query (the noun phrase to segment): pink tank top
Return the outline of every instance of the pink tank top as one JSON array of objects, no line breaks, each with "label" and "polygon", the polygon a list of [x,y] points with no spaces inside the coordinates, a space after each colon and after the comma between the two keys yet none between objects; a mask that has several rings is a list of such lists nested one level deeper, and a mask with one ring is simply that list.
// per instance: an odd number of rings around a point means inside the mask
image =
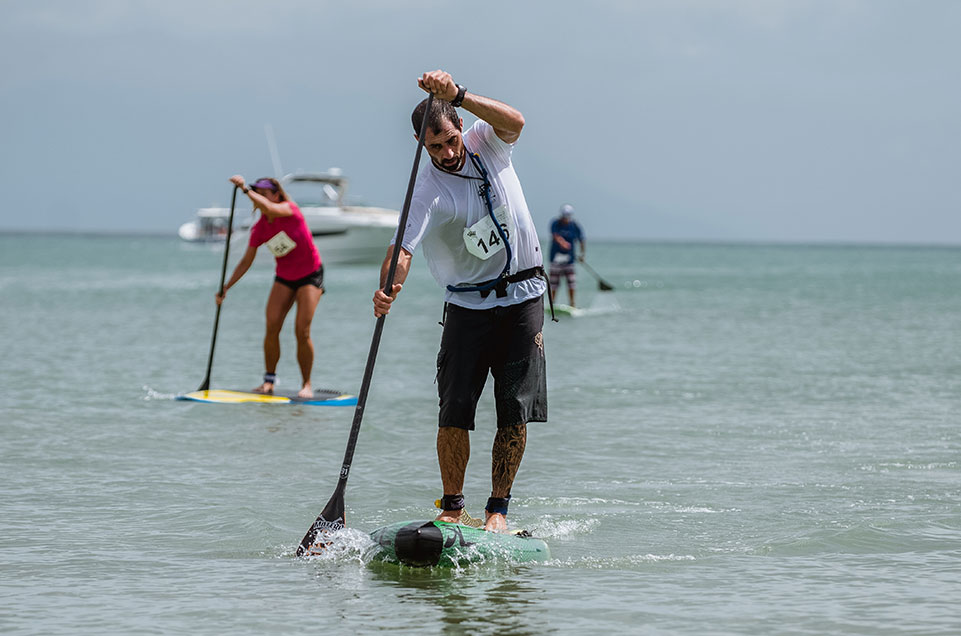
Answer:
[{"label": "pink tank top", "polygon": [[299,207],[293,201],[287,201],[293,213],[289,216],[275,218],[271,221],[263,213],[251,229],[249,245],[256,247],[266,244],[276,256],[276,275],[286,280],[297,280],[315,272],[320,266],[322,261],[310,231]]}]

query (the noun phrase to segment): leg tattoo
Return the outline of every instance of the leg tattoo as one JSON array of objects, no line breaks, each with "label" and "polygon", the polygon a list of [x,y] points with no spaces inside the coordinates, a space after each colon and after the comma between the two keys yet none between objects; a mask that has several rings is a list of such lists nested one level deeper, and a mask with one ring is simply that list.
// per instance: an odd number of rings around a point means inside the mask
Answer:
[{"label": "leg tattoo", "polygon": [[499,428],[495,437],[492,450],[492,497],[503,498],[510,494],[513,482],[525,451],[527,435],[527,427],[525,423],[519,425]]},{"label": "leg tattoo", "polygon": [[438,429],[437,442],[437,452],[443,486],[444,494],[462,494],[465,473],[470,454],[470,439],[468,430],[451,427],[442,427]]}]

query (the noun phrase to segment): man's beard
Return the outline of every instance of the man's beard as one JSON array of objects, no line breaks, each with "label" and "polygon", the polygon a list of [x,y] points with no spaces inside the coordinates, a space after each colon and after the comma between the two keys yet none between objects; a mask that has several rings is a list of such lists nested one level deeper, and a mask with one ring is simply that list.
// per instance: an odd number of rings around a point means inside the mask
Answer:
[{"label": "man's beard", "polygon": [[457,172],[463,164],[466,154],[463,150],[460,156],[451,159],[449,163],[446,162],[440,163],[435,162],[436,165],[443,170],[450,172]]}]

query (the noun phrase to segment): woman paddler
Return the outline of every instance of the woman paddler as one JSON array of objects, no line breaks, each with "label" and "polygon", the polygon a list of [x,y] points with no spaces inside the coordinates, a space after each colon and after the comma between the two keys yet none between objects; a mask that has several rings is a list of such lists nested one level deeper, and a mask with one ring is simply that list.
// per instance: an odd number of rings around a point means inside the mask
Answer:
[{"label": "woman paddler", "polygon": [[298,395],[305,398],[313,397],[311,375],[314,353],[310,332],[311,324],[317,304],[324,291],[322,261],[299,206],[285,192],[278,181],[272,178],[261,178],[247,188],[243,175],[235,175],[229,179],[249,197],[255,209],[260,209],[261,216],[251,229],[248,247],[221,294],[216,295],[217,305],[222,303],[228,290],[244,275],[253,263],[259,246],[266,245],[276,259],[275,278],[266,304],[266,333],[264,339],[265,372],[262,384],[252,391],[271,395],[277,382],[276,369],[280,356],[280,333],[287,314],[296,302],[295,332],[297,343],[297,357],[302,377],[302,387]]}]

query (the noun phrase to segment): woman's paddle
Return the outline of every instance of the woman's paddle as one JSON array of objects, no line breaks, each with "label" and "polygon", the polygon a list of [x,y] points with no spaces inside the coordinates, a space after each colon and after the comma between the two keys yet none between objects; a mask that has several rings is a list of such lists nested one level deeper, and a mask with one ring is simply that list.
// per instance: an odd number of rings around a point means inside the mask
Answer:
[{"label": "woman's paddle", "polygon": [[581,258],[581,264],[597,279],[600,291],[610,291],[614,289],[614,287],[606,282],[598,275],[596,271],[592,268]]},{"label": "woman's paddle", "polygon": [[[223,262],[218,295],[223,295],[226,272],[227,267],[233,220],[238,187],[235,185],[232,195],[230,211],[225,242]],[[219,303],[216,308],[215,318],[206,373],[205,377],[198,391],[202,391],[209,390],[212,365],[221,308]]]},{"label": "woman's paddle", "polygon": [[[380,315],[376,323],[361,387],[359,393],[344,459],[337,485],[334,492],[321,513],[304,536],[295,554],[302,556],[309,553],[314,545],[318,543],[317,536],[321,533],[327,534],[345,527],[345,512],[344,493],[364,411],[386,315]],[[418,137],[418,143],[403,208],[399,220],[397,234],[384,288],[384,294],[391,294],[400,248],[404,235],[413,191],[424,141],[427,122],[433,100],[433,92],[428,98]]]}]

